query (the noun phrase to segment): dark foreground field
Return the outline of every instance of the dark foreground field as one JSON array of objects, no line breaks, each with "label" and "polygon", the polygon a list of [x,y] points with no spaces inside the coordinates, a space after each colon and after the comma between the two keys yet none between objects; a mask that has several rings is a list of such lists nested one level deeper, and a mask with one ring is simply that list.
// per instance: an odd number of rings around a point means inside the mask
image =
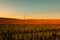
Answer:
[{"label": "dark foreground field", "polygon": [[60,40],[60,28],[59,30],[60,24],[0,24],[0,40]]},{"label": "dark foreground field", "polygon": [[32,20],[21,20],[17,19],[5,18],[0,18],[0,40],[60,40],[60,20],[49,20],[51,19],[47,20],[34,20],[36,19]]}]

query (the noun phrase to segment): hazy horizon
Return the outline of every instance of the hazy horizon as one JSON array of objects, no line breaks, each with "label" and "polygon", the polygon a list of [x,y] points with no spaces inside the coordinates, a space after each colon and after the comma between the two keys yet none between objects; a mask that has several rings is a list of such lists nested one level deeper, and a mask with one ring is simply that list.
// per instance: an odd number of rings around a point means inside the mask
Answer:
[{"label": "hazy horizon", "polygon": [[24,19],[24,15],[25,15],[25,19],[60,19],[60,1],[58,0],[42,0],[44,1],[40,0],[0,0],[0,17],[7,18],[13,18],[20,19]]}]

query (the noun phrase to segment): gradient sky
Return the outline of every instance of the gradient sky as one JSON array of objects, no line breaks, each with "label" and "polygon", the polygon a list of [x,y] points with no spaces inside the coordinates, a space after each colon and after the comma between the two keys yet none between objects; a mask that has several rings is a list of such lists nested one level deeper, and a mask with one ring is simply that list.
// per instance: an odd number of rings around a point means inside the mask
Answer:
[{"label": "gradient sky", "polygon": [[24,19],[24,14],[25,14],[26,19],[60,19],[60,1],[58,0],[42,0],[44,1],[40,0],[0,0],[0,17],[14,18],[23,19]]}]

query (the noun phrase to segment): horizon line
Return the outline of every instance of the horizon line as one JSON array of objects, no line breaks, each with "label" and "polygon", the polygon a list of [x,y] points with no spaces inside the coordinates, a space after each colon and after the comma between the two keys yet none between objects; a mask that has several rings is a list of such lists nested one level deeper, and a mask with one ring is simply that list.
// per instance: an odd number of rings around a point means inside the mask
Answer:
[{"label": "horizon line", "polygon": [[16,18],[4,17],[0,17],[0,18],[4,19],[2,18],[12,19],[16,19],[27,20],[60,20],[60,19],[55,18],[51,18],[47,19],[49,18],[43,18],[45,19],[41,18],[40,19],[38,18],[25,18],[27,19],[23,18]]}]

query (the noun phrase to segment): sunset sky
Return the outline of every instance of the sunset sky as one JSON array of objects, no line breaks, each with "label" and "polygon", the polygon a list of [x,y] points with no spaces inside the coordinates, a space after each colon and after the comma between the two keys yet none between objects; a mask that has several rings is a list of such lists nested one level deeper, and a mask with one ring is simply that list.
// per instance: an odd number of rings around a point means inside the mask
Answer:
[{"label": "sunset sky", "polygon": [[24,13],[26,18],[27,19],[60,19],[60,1],[58,0],[42,0],[44,1],[40,0],[0,0],[0,17],[13,18],[24,19]]}]

